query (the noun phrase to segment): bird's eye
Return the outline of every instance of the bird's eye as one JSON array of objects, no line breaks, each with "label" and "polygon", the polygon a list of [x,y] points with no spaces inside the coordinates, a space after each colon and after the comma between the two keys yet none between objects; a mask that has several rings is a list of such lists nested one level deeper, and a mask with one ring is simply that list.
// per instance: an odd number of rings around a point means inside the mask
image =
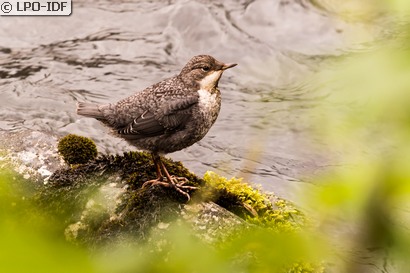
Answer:
[{"label": "bird's eye", "polygon": [[207,72],[211,69],[210,68],[209,66],[205,66],[201,68],[203,70],[201,71]]}]

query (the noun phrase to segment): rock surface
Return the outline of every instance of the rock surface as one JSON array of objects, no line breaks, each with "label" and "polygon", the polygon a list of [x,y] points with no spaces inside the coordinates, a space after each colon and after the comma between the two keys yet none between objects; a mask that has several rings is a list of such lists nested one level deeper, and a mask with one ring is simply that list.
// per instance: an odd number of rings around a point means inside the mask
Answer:
[{"label": "rock surface", "polygon": [[197,234],[199,234],[207,243],[213,243],[223,241],[234,233],[249,226],[249,224],[231,212],[212,202],[201,202],[203,203],[191,204],[185,206],[182,212],[183,217],[192,225]]},{"label": "rock surface", "polygon": [[65,166],[65,164],[58,154],[57,149],[57,143],[58,139],[56,136],[36,131],[25,130],[16,132],[0,131],[0,166],[2,169],[6,168],[10,168],[24,176],[24,178],[39,181],[46,183],[53,172]]}]

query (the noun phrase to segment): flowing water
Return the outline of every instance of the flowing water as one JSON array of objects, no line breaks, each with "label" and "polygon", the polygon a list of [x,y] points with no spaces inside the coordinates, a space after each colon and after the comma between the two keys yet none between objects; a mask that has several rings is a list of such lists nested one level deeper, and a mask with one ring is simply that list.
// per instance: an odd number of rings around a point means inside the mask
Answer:
[{"label": "flowing water", "polygon": [[62,136],[71,133],[87,136],[95,140],[100,151],[106,153],[120,153],[133,148],[117,138],[110,136],[98,121],[77,116],[75,110],[77,100],[101,103],[114,102],[163,79],[177,74],[190,57],[199,54],[209,54],[224,62],[236,62],[239,66],[225,72],[220,83],[223,99],[222,109],[216,124],[202,141],[184,150],[170,155],[173,159],[180,160],[199,176],[209,169],[226,176],[241,176],[293,201],[296,195],[313,187],[308,178],[328,165],[328,155],[323,152],[323,143],[310,135],[312,110],[326,94],[317,94],[309,81],[309,77],[330,63],[336,57],[361,48],[363,44],[373,39],[374,27],[358,22],[345,22],[334,13],[303,0],[181,1],[85,1],[75,0],[72,15],[67,17],[0,17],[0,129],[12,131],[26,128],[54,133]]}]

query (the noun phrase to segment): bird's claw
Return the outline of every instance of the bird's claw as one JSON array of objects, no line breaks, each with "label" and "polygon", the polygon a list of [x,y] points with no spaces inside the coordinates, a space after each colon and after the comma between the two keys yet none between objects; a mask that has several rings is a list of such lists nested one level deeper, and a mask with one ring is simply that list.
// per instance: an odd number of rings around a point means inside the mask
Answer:
[{"label": "bird's claw", "polygon": [[199,188],[198,187],[186,185],[184,184],[190,181],[185,177],[181,177],[171,176],[171,180],[166,182],[161,179],[157,179],[146,181],[142,186],[143,189],[149,185],[153,186],[154,185],[160,185],[166,187],[170,187],[175,188],[178,192],[187,197],[188,201],[190,200],[190,195],[185,191],[183,190],[196,190]]},{"label": "bird's claw", "polygon": [[143,183],[142,188],[144,188],[148,186],[149,185],[153,186],[154,185],[161,185],[167,187],[171,186],[170,185],[169,183],[161,181],[160,179],[153,179],[155,180],[150,180]]}]

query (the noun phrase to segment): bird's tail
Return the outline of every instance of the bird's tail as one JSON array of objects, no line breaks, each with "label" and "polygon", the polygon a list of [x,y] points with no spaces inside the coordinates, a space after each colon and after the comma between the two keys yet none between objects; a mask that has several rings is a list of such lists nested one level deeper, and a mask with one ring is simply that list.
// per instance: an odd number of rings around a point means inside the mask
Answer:
[{"label": "bird's tail", "polygon": [[103,113],[99,110],[99,105],[97,104],[84,102],[80,102],[78,103],[77,104],[77,114],[80,115],[88,117],[98,118],[102,118],[103,117]]}]

